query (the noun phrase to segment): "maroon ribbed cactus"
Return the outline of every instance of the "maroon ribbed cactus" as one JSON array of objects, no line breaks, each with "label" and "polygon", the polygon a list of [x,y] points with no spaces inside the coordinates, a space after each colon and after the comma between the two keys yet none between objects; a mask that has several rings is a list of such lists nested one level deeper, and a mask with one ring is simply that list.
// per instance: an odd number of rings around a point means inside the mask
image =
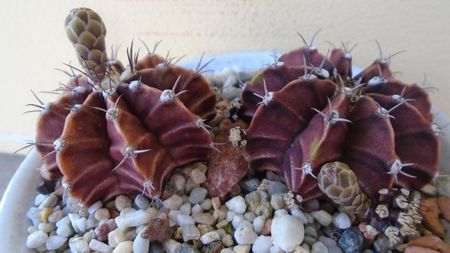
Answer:
[{"label": "maroon ribbed cactus", "polygon": [[246,154],[251,168],[276,171],[283,175],[289,188],[307,199],[323,195],[317,184],[316,177],[322,165],[328,162],[339,161],[346,162],[355,173],[362,188],[370,197],[375,198],[380,188],[391,188],[394,183],[410,189],[416,189],[431,181],[438,173],[439,149],[439,142],[432,128],[432,117],[428,95],[424,89],[416,85],[407,85],[393,78],[388,66],[389,60],[381,57],[355,77],[351,78],[351,53],[344,49],[332,49],[329,58],[321,54],[311,45],[280,56],[280,64],[266,68],[247,84],[242,94],[241,117],[250,123],[247,134]]},{"label": "maroon ribbed cactus", "polygon": [[78,54],[84,76],[74,76],[57,100],[44,106],[38,123],[36,140],[37,148],[44,161],[43,169],[49,177],[63,177],[63,182],[70,194],[87,204],[107,199],[119,194],[135,194],[142,193],[153,198],[161,196],[165,180],[173,169],[191,162],[207,160],[212,149],[212,140],[204,122],[215,116],[215,95],[208,83],[199,73],[175,66],[161,57],[151,53],[139,61],[131,48],[128,52],[129,65],[126,69],[117,59],[106,59],[105,46],[98,43],[103,43],[106,31],[100,17],[90,9],[81,8],[72,10],[66,21],[66,31]]}]

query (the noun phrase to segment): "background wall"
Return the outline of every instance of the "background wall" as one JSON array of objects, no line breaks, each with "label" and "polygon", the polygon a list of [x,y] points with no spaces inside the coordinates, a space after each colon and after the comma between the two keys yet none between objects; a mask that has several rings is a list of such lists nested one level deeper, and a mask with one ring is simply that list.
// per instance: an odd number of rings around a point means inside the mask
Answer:
[{"label": "background wall", "polygon": [[[374,39],[380,40],[385,55],[403,50],[408,50],[392,59],[392,69],[398,72],[398,77],[408,82],[421,82],[426,72],[429,84],[440,89],[432,97],[435,106],[441,109],[445,114],[450,115],[450,90],[448,86],[450,79],[449,61],[450,49],[450,1],[422,1],[418,0],[402,1],[362,1],[358,0],[334,1],[287,1],[249,0],[245,1],[205,0],[162,0],[146,1],[140,0],[70,1],[50,0],[44,1],[0,0],[0,73],[2,77],[0,104],[0,151],[11,151],[20,147],[24,138],[33,138],[37,114],[24,114],[26,103],[35,102],[29,90],[42,91],[54,89],[60,81],[66,81],[65,76],[53,68],[69,62],[77,63],[73,49],[65,35],[63,24],[67,13],[74,7],[86,6],[96,10],[102,17],[107,26],[107,44],[118,43],[122,45],[120,58],[124,59],[125,48],[133,38],[139,38],[151,44],[158,40],[163,40],[158,52],[163,55],[170,49],[171,55],[178,56],[187,54],[187,58],[199,57],[201,53],[216,54],[242,50],[289,50],[303,45],[296,32],[310,39],[318,29],[322,29],[315,43],[324,53],[329,46],[325,41],[330,41],[339,44],[342,40],[360,44],[353,51],[355,66],[367,66],[379,55]],[[39,94],[46,101],[53,99],[52,95]]]}]

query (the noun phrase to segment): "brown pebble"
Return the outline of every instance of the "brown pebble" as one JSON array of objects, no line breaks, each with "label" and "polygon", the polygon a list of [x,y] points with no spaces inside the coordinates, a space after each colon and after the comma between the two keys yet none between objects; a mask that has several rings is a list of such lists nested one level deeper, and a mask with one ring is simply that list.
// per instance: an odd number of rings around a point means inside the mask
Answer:
[{"label": "brown pebble", "polygon": [[413,240],[408,243],[409,246],[414,246],[426,248],[430,249],[435,250],[441,253],[450,253],[450,245],[441,240],[439,237],[435,236],[425,236]]},{"label": "brown pebble", "polygon": [[439,253],[439,251],[434,250],[426,248],[416,246],[413,246],[406,248],[405,253]]},{"label": "brown pebble", "polygon": [[445,196],[440,196],[437,201],[442,215],[446,220],[450,221],[450,198],[449,198]]},{"label": "brown pebble", "polygon": [[111,210],[110,211],[110,216],[111,218],[115,218],[120,215],[120,212],[118,210],[114,209],[113,209]]},{"label": "brown pebble", "polygon": [[157,241],[162,243],[169,239],[172,232],[170,228],[168,219],[164,218],[160,218],[159,217],[151,219],[142,235],[142,238],[147,239],[151,241]]},{"label": "brown pebble", "polygon": [[236,184],[231,188],[230,192],[232,196],[236,196],[240,194],[241,193],[241,189],[239,185],[240,184]]},{"label": "brown pebble", "polygon": [[421,215],[423,216],[423,221],[426,228],[430,230],[433,234],[439,236],[439,237],[443,237],[444,233],[444,228],[439,219],[440,210],[436,198],[424,198],[421,202],[419,210]]},{"label": "brown pebble", "polygon": [[264,226],[262,230],[261,234],[266,236],[271,234],[271,231],[272,219],[266,219]]}]

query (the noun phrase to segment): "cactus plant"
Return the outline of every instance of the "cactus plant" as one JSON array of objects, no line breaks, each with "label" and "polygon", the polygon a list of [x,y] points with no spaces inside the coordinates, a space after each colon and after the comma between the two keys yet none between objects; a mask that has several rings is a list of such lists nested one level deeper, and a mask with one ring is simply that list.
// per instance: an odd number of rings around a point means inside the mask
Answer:
[{"label": "cactus plant", "polygon": [[[105,200],[119,194],[135,194],[142,193],[154,199],[162,195],[164,181],[171,171],[177,167],[195,161],[207,160],[212,144],[210,135],[205,126],[205,121],[212,119],[215,113],[215,95],[208,83],[199,73],[173,65],[170,61],[150,52],[142,59],[138,60],[138,53],[133,52],[133,46],[127,50],[128,66],[124,67],[114,54],[108,59],[105,49],[105,41],[106,29],[99,15],[90,9],[80,8],[71,11],[65,22],[66,32],[76,51],[82,67],[82,75],[71,74],[71,81],[64,87],[62,95],[54,102],[43,105],[37,128],[36,144],[44,162],[43,169],[49,178],[63,176],[63,182],[70,194],[86,204],[99,200]],[[74,73],[77,68],[71,67]]]},{"label": "cactus plant", "polygon": [[352,79],[351,64],[351,49],[332,49],[330,58],[321,54],[311,43],[306,43],[305,47],[282,55],[277,63],[264,69],[247,84],[241,96],[242,104],[239,115],[248,122],[246,155],[251,167],[255,169],[276,171],[283,175],[289,188],[307,199],[317,197],[323,194],[318,187],[316,178],[322,165],[329,162],[338,161],[345,162],[354,172],[363,191],[371,198],[376,198],[380,189],[389,188],[396,184],[409,189],[417,189],[434,179],[438,171],[439,152],[440,146],[432,127],[432,117],[428,95],[425,89],[415,84],[408,85],[394,78],[389,68],[389,59],[382,56]]}]

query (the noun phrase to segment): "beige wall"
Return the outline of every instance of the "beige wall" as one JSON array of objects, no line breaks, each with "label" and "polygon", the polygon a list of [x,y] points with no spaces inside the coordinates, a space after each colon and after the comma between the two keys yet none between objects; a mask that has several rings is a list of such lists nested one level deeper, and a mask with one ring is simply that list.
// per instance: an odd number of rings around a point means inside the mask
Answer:
[{"label": "beige wall", "polygon": [[[326,40],[338,43],[342,40],[360,43],[354,51],[354,65],[366,66],[379,54],[373,39],[380,41],[386,54],[404,50],[408,51],[393,59],[392,68],[399,72],[399,77],[409,82],[420,82],[427,72],[429,83],[441,90],[432,95],[435,105],[450,116],[450,73],[448,57],[450,53],[450,1],[422,1],[418,0],[402,1],[276,1],[250,0],[246,1],[192,0],[166,0],[144,1],[140,0],[68,1],[53,0],[49,1],[0,0],[0,72],[2,76],[0,106],[0,151],[10,151],[16,149],[24,135],[33,136],[36,115],[23,115],[24,105],[34,101],[29,89],[40,91],[54,89],[59,81],[64,81],[65,77],[53,68],[62,66],[62,62],[76,62],[74,52],[63,31],[64,18],[72,7],[85,6],[95,9],[103,18],[108,28],[107,41],[121,44],[123,50],[133,38],[140,38],[150,43],[163,39],[160,52],[164,54],[169,48],[174,56],[186,54],[191,58],[198,57],[204,50],[208,55],[241,50],[287,50],[303,45],[296,33],[300,32],[309,39],[315,31],[321,28],[316,45],[326,51]],[[46,101],[52,96],[41,95]]]}]

